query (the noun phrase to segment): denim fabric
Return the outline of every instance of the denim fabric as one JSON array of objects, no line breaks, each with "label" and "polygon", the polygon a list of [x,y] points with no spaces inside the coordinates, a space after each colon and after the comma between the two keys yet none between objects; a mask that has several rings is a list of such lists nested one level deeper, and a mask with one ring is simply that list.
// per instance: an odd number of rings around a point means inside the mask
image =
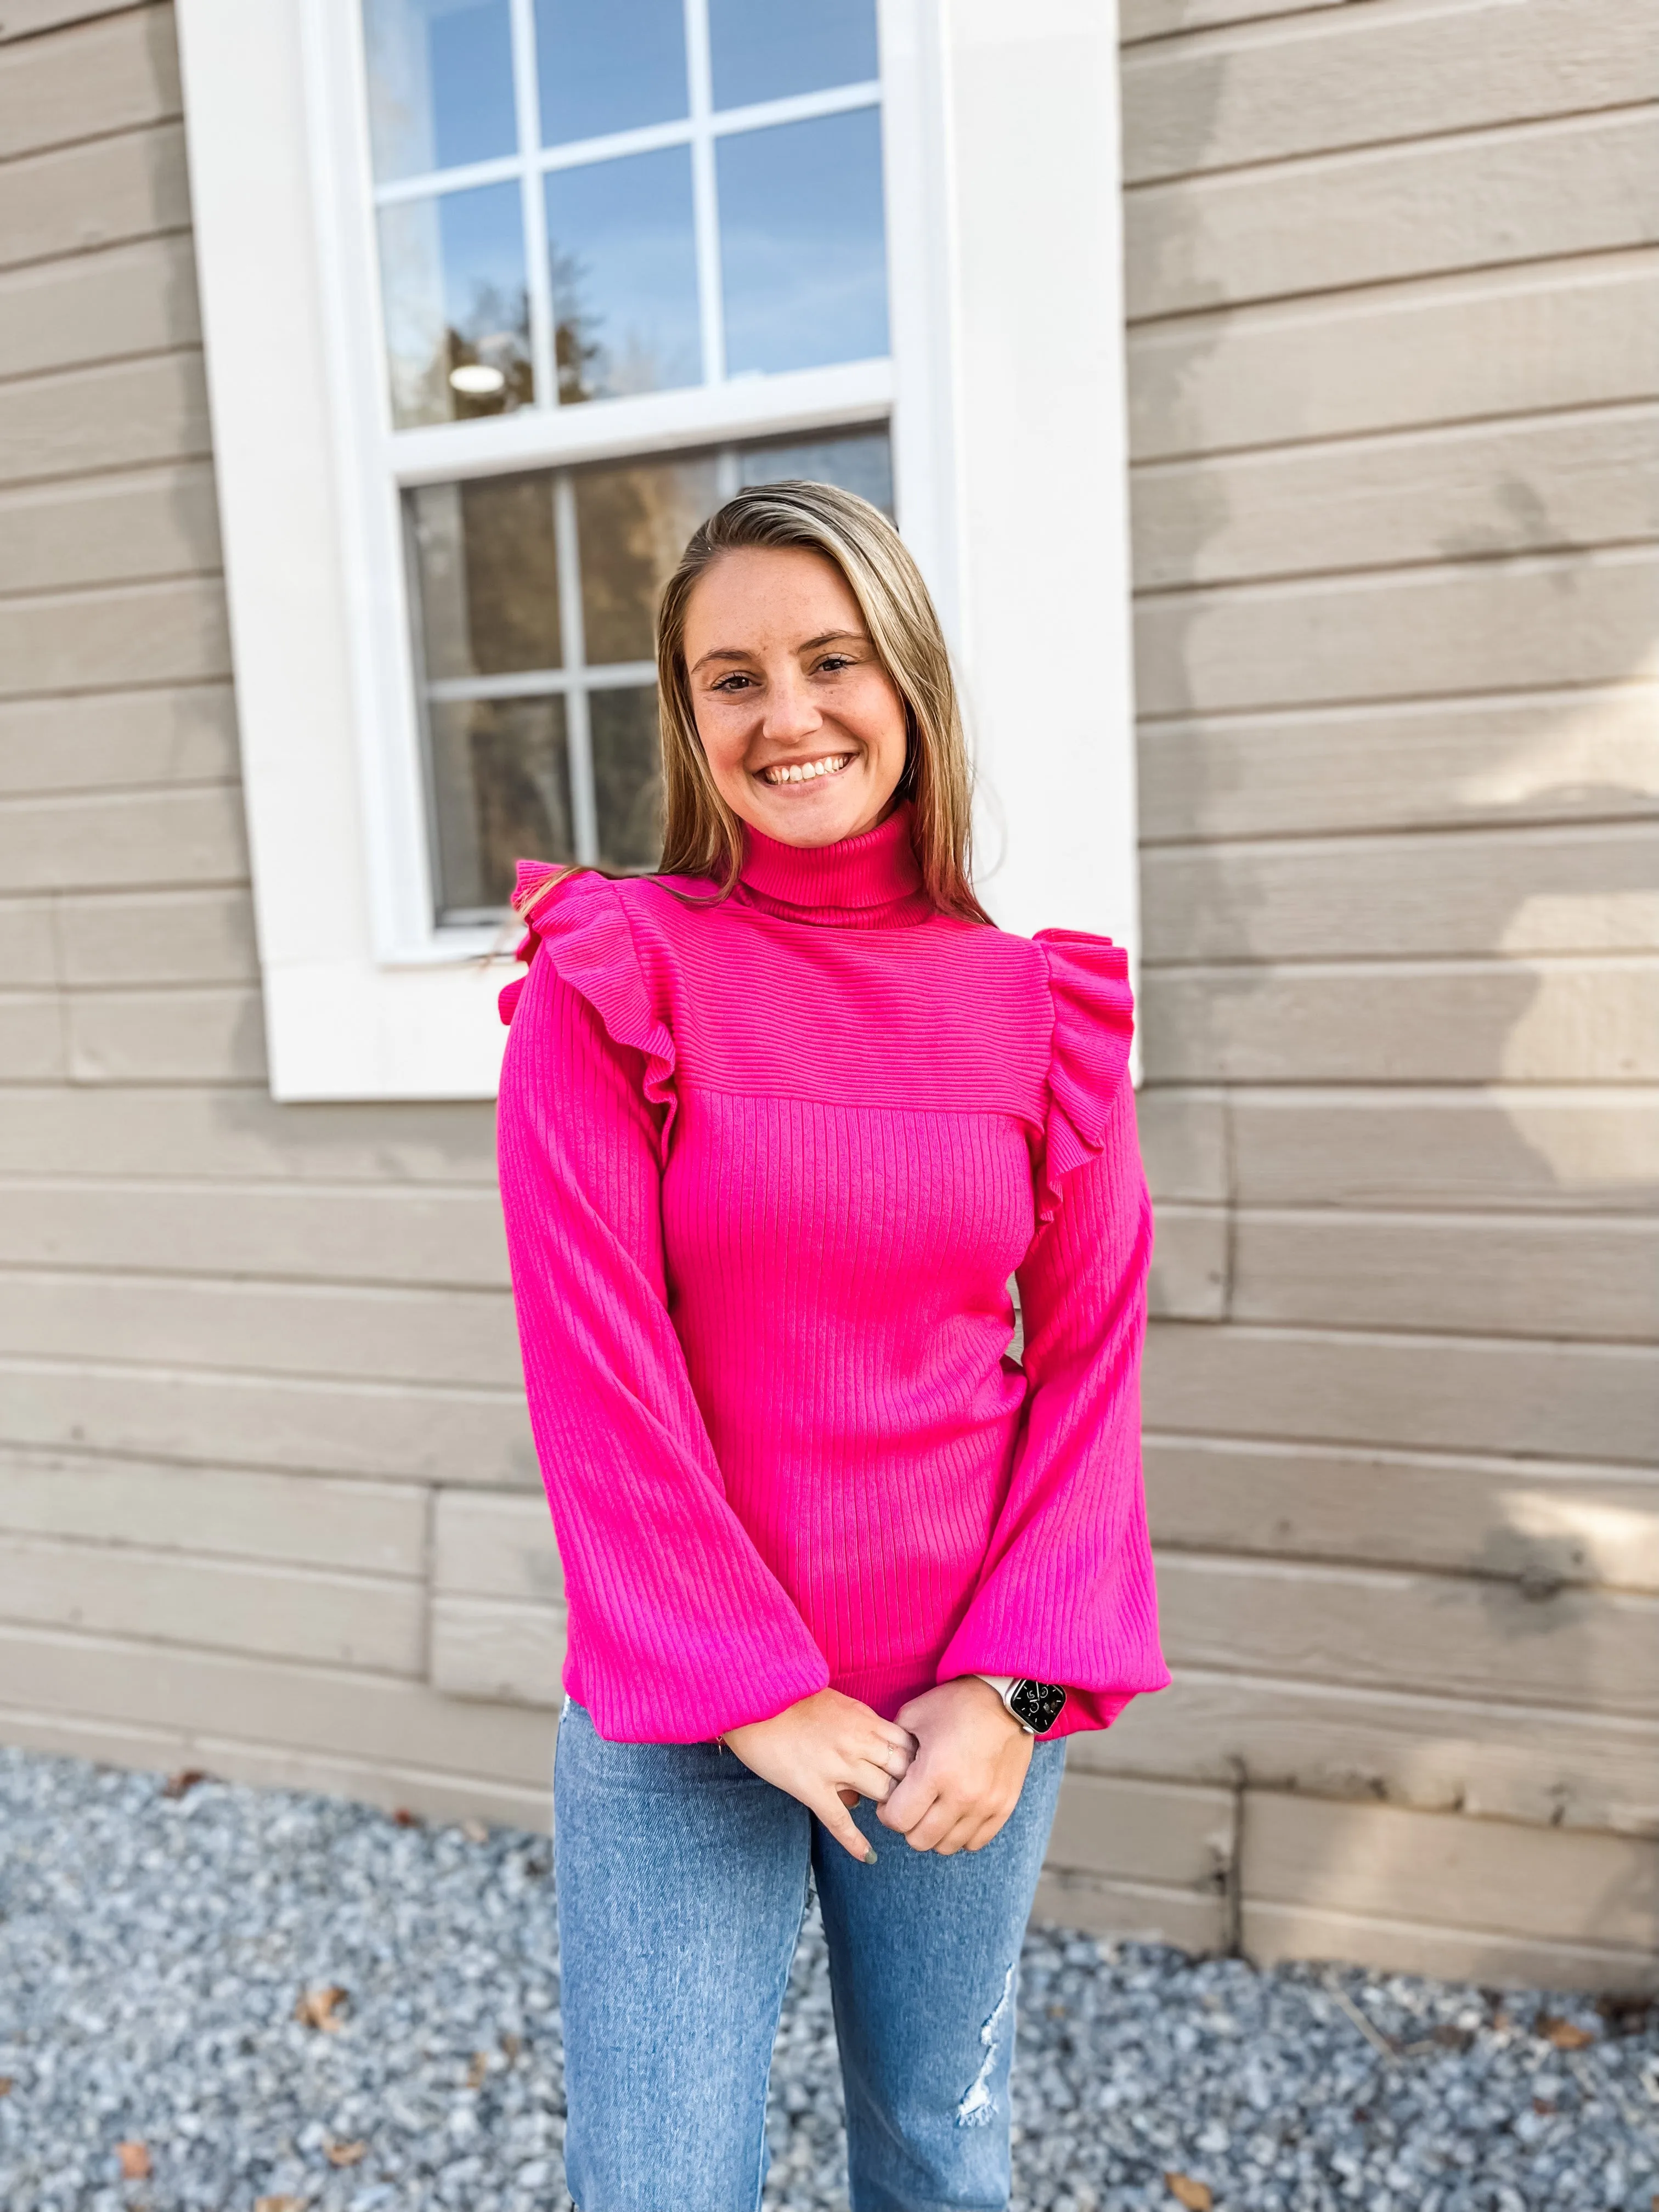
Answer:
[{"label": "denim fabric", "polygon": [[583,1707],[567,1699],[557,1741],[555,1841],[568,2118],[565,2152],[568,2186],[580,2212],[755,2212],[768,2162],[764,2124],[768,2071],[792,1959],[814,1875],[830,1951],[834,2008],[846,2093],[853,2212],[1003,2212],[1010,2184],[1008,2088],[1019,1948],[1047,1843],[1064,1762],[1064,1743],[1038,1744],[1017,1811],[984,1850],[944,1858],[916,1851],[881,1826],[866,1800],[854,1817],[879,1854],[873,1867],[854,1862],[801,1806],[715,1746],[606,1742]]}]

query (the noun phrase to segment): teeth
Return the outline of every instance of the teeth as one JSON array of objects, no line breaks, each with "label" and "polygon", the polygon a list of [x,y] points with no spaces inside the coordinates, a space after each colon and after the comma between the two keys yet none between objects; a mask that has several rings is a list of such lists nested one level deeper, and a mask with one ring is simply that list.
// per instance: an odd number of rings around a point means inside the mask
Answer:
[{"label": "teeth", "polygon": [[851,755],[839,755],[814,762],[795,765],[775,765],[763,771],[764,780],[773,784],[805,781],[824,775],[836,773],[844,767],[850,758]]}]

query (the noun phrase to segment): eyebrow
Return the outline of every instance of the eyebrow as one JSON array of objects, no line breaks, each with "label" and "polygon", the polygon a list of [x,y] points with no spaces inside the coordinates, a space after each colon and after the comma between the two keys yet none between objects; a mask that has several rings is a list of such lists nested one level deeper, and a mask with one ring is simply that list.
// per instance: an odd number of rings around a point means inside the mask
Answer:
[{"label": "eyebrow", "polygon": [[[866,634],[854,630],[837,629],[818,635],[805,641],[796,651],[809,652],[838,640],[850,640],[867,645],[870,641]],[[744,662],[755,657],[743,647],[713,648],[700,658],[689,672],[694,674],[709,661]]]}]

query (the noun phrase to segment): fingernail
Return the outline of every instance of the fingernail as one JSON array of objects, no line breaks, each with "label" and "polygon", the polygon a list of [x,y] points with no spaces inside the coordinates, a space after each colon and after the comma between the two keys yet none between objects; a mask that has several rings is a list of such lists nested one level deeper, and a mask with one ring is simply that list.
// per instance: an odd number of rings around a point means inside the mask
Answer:
[{"label": "fingernail", "polygon": [[877,1854],[873,1846],[866,1845],[866,1850],[865,1859],[866,1864],[874,1864],[877,1860]]}]

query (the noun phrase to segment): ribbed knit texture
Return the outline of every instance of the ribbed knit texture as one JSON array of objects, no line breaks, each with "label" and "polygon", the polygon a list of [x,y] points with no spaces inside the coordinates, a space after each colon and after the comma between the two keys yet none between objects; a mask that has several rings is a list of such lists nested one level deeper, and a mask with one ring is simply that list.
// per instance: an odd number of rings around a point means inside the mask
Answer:
[{"label": "ribbed knit texture", "polygon": [[[934,1681],[980,1670],[1065,1683],[1072,1695],[1055,1734],[1106,1725],[1133,1694],[1164,1686],[1139,1465],[1138,1375],[1152,1224],[1126,1069],[1133,1018],[1124,953],[1103,938],[1052,930],[1030,939],[938,914],[923,891],[904,805],[861,837],[803,851],[748,831],[742,882],[726,902],[699,880],[573,875],[542,897],[520,951],[529,970],[501,994],[509,1035],[498,1105],[501,1181],[532,1424],[564,1566],[569,1621],[564,1685],[611,1741],[702,1741],[832,1684],[887,1714]],[[1023,1367],[1006,1357],[1016,1268],[1026,1328]],[[524,863],[521,886],[550,872]]]}]

